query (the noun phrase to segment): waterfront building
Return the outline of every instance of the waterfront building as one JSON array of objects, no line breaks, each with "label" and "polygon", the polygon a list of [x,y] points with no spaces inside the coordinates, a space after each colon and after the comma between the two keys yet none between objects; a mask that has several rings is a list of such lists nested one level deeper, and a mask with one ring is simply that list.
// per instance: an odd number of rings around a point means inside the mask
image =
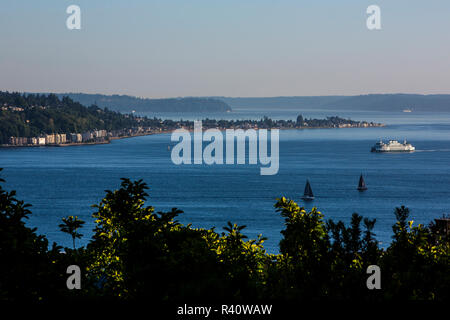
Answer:
[{"label": "waterfront building", "polygon": [[93,138],[93,136],[91,132],[87,131],[87,132],[82,133],[82,142],[87,142],[92,140]]},{"label": "waterfront building", "polygon": [[47,134],[45,137],[45,144],[55,144],[55,135],[53,134]]},{"label": "waterfront building", "polygon": [[68,140],[71,142],[78,142],[76,141],[77,139],[77,134],[75,133],[71,133],[69,134],[68,135]]},{"label": "waterfront building", "polygon": [[78,133],[72,133],[67,135],[70,141],[70,142],[74,143],[78,143],[82,142],[82,135]]}]

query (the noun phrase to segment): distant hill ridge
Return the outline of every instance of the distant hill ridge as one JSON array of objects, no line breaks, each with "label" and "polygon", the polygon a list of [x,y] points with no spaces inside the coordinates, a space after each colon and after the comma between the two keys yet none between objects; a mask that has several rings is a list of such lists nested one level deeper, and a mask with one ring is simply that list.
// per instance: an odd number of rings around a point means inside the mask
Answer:
[{"label": "distant hill ridge", "polygon": [[414,111],[426,111],[441,112],[446,111],[450,112],[450,94],[423,95],[419,94],[371,94],[367,95],[347,96],[303,96],[281,97],[253,97],[243,98],[237,97],[233,98],[229,97],[212,97],[221,100],[233,107],[245,107],[259,109],[266,109],[275,107],[293,109],[309,109],[346,110],[362,110],[385,111],[401,111],[405,109],[411,109]]},{"label": "distant hill ridge", "polygon": [[226,97],[222,96],[204,97],[192,97],[157,99],[142,98],[125,95],[111,95],[76,93],[60,93],[56,95],[60,98],[66,96],[84,105],[96,105],[102,108],[106,107],[111,110],[129,113],[130,111],[143,112],[223,112],[232,111],[232,108],[244,107],[259,110],[279,108],[298,110],[306,109],[329,110],[349,110],[354,111],[359,110],[374,111],[397,112],[408,109],[415,111],[442,112],[450,112],[450,94],[435,94],[431,95],[413,94],[373,94],[349,96],[290,96],[268,97]]},{"label": "distant hill ridge", "polygon": [[60,93],[56,95],[60,98],[67,96],[73,100],[85,105],[92,105],[94,104],[102,108],[107,108],[114,111],[126,112],[130,112],[134,111],[139,112],[224,112],[231,111],[231,108],[228,104],[221,100],[212,98],[198,98],[194,97],[178,98],[156,99],[140,98],[127,95],[110,95],[96,94],[74,93]]}]

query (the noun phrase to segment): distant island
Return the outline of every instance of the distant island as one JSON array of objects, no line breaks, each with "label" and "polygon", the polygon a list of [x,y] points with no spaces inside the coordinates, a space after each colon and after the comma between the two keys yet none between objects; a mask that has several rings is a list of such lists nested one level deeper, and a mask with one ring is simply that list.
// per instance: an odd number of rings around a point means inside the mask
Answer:
[{"label": "distant island", "polygon": [[101,108],[107,108],[110,110],[128,113],[135,111],[139,113],[148,112],[215,112],[220,113],[232,111],[231,107],[225,102],[221,100],[212,98],[199,98],[193,97],[158,99],[152,99],[135,97],[127,95],[110,95],[96,94],[74,93],[59,93],[55,95],[60,98],[67,97],[84,105],[96,105]]},{"label": "distant island", "polygon": [[[3,147],[16,146],[62,146],[88,144],[106,143],[114,139],[166,132],[170,132],[178,128],[193,129],[194,121],[172,120],[165,120],[155,117],[151,118],[132,114],[124,114],[94,105],[87,107],[67,97],[58,98],[55,94],[43,95],[0,92],[0,143]],[[328,117],[324,119],[309,119],[300,115],[294,120],[273,120],[267,117],[257,120],[227,120],[205,119],[202,124],[205,129],[215,128],[220,129],[275,129],[342,128],[369,127],[384,126],[378,123],[351,120],[338,117]]]},{"label": "distant island", "polygon": [[371,111],[394,112],[401,112],[406,109],[413,109],[414,112],[450,112],[450,94],[423,95],[419,94],[370,94],[366,95],[344,96],[295,96],[273,97],[211,97],[228,103],[232,108],[244,107],[256,110],[264,110],[276,108],[280,108],[296,110],[325,110],[348,111]]}]

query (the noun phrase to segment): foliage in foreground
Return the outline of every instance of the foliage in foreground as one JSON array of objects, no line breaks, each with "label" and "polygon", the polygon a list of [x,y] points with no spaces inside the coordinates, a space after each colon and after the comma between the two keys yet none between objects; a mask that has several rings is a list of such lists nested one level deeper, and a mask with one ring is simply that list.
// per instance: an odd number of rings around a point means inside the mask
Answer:
[{"label": "foliage in foreground", "polygon": [[[15,193],[0,189],[0,300],[50,301],[57,298],[137,300],[150,298],[154,301],[217,301],[224,298],[233,300],[256,299],[300,300],[309,299],[361,299],[368,300],[405,299],[448,300],[450,287],[449,258],[450,246],[448,236],[437,234],[431,227],[415,226],[407,220],[409,212],[404,206],[395,210],[397,221],[393,228],[393,241],[387,249],[380,249],[372,231],[376,221],[353,214],[349,227],[342,222],[325,221],[323,214],[314,209],[309,213],[293,201],[283,198],[278,199],[275,207],[285,220],[279,255],[267,254],[263,247],[264,237],[250,240],[241,232],[245,227],[229,223],[220,234],[214,229],[200,229],[181,224],[176,220],[181,211],[175,208],[168,212],[155,212],[153,207],[145,205],[147,186],[144,182],[122,179],[121,189],[107,192],[104,199],[96,206],[94,235],[86,248],[72,249],[58,247],[55,243],[49,250],[47,238],[36,235],[36,230],[26,227],[24,221],[30,213],[27,205],[15,198]],[[380,266],[382,274],[382,290],[368,290],[366,286],[366,267],[374,264]],[[75,264],[82,269],[82,290],[68,290],[66,286],[66,267]],[[60,227],[72,236],[73,241],[81,235],[76,230],[82,226],[79,220],[68,217]]]}]

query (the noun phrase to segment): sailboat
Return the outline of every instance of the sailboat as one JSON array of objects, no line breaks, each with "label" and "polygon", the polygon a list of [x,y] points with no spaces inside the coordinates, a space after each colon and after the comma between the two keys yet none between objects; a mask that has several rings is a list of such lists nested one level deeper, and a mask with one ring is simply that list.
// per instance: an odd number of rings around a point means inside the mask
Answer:
[{"label": "sailboat", "polygon": [[308,201],[314,200],[314,196],[308,179],[305,186],[304,194],[302,198],[303,200]]},{"label": "sailboat", "polygon": [[367,188],[364,180],[362,174],[360,176],[359,183],[357,188],[359,191],[363,191],[367,190]]}]

